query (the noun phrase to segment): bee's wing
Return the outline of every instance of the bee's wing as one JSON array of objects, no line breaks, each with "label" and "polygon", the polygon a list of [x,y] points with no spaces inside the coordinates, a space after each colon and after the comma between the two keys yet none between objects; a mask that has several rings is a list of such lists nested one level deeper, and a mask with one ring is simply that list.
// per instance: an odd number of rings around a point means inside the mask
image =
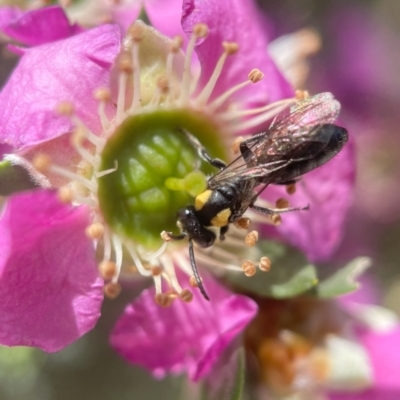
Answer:
[{"label": "bee's wing", "polygon": [[286,167],[289,163],[299,161],[299,159],[292,159],[288,160],[287,155],[298,147],[314,141],[324,143],[326,138],[312,134],[318,132],[319,126],[332,123],[338,116],[340,109],[340,103],[336,101],[331,93],[323,93],[298,101],[278,115],[273,122],[267,132],[261,133],[245,140],[243,153],[225,168],[209,179],[208,184],[211,189],[238,179],[262,179],[263,183],[268,183],[268,176]]}]

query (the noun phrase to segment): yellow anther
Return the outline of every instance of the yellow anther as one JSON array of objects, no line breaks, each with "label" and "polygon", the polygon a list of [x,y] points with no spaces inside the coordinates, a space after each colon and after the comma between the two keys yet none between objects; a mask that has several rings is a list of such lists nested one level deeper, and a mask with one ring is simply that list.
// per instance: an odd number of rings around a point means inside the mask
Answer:
[{"label": "yellow anther", "polygon": [[251,70],[248,76],[249,80],[254,83],[256,83],[263,79],[264,75],[259,69],[254,69],[252,70]]},{"label": "yellow anther", "polygon": [[165,231],[163,231],[160,233],[160,237],[166,242],[168,242],[172,240],[168,233]]},{"label": "yellow anther", "polygon": [[296,191],[296,185],[295,183],[291,183],[293,184],[286,185],[286,192],[290,195],[295,193]]},{"label": "yellow anther", "polygon": [[289,207],[289,201],[283,198],[279,198],[276,202],[276,208],[281,209]]},{"label": "yellow anther", "polygon": [[254,230],[250,232],[245,236],[245,244],[250,247],[255,246],[255,245],[258,240],[259,235],[257,231]]},{"label": "yellow anther", "polygon": [[164,77],[160,77],[157,81],[157,85],[161,92],[162,93],[164,94],[168,93],[169,89],[169,83],[167,77],[163,76]]},{"label": "yellow anther", "polygon": [[231,149],[234,155],[235,155],[239,154],[240,150],[240,145],[243,141],[244,140],[243,137],[239,136],[234,141],[231,147]]},{"label": "yellow anther", "polygon": [[120,284],[112,282],[108,282],[104,287],[104,293],[107,298],[111,299],[115,299],[120,293],[122,289],[121,288]]},{"label": "yellow anther", "polygon": [[308,91],[300,90],[296,90],[295,93],[295,98],[298,100],[303,100],[309,97],[310,97],[309,93]]},{"label": "yellow anther", "polygon": [[190,286],[194,287],[198,287],[198,284],[196,279],[195,276],[191,276],[189,279],[189,282]]},{"label": "yellow anther", "polygon": [[167,294],[163,293],[157,293],[154,298],[156,304],[157,304],[163,307],[170,307],[174,299],[173,297]]},{"label": "yellow anther", "polygon": [[63,115],[70,116],[74,114],[74,106],[72,103],[68,102],[61,102],[56,108],[57,112]]},{"label": "yellow anther", "polygon": [[281,216],[279,215],[281,214],[272,214],[271,216],[271,220],[274,225],[277,226],[281,224],[282,220]]},{"label": "yellow anther", "polygon": [[99,88],[94,91],[94,98],[99,101],[107,102],[110,101],[111,97],[111,94],[109,89],[105,88]]},{"label": "yellow anther", "polygon": [[234,224],[237,228],[242,229],[248,229],[249,226],[251,222],[250,218],[245,217],[242,217],[237,220]]},{"label": "yellow anther", "polygon": [[224,42],[226,41],[222,42],[222,45],[225,51],[228,55],[232,55],[236,53],[239,49],[239,45],[237,43],[233,42]]},{"label": "yellow anther", "polygon": [[171,42],[170,47],[171,52],[176,53],[181,49],[183,44],[183,40],[182,36],[178,35],[173,38]]},{"label": "yellow anther", "polygon": [[116,272],[116,266],[115,262],[110,261],[106,260],[104,260],[99,264],[98,268],[100,273],[103,278],[103,279],[107,280],[112,279]]},{"label": "yellow anther", "polygon": [[84,141],[86,137],[84,130],[85,129],[81,127],[77,127],[72,133],[71,135],[70,142],[72,146],[77,147],[81,146]]},{"label": "yellow anther", "polygon": [[193,32],[198,38],[202,38],[207,36],[209,31],[208,27],[206,24],[202,23],[197,23],[199,24],[195,24],[193,28]]},{"label": "yellow anther", "polygon": [[254,275],[255,275],[256,271],[256,266],[250,261],[244,261],[242,265],[242,268],[246,276],[250,277]]},{"label": "yellow anther", "polygon": [[132,40],[137,42],[142,40],[142,39],[144,35],[144,31],[143,27],[139,24],[133,23],[128,30],[127,36],[132,39]]},{"label": "yellow anther", "polygon": [[151,267],[151,271],[153,276],[157,276],[161,275],[161,274],[163,271],[162,267],[157,265]]},{"label": "yellow anther", "polygon": [[193,293],[188,289],[183,289],[179,294],[179,296],[183,301],[188,303],[192,301],[193,299]]},{"label": "yellow anther", "polygon": [[133,70],[131,57],[130,56],[128,53],[125,53],[120,56],[118,63],[119,70],[128,74],[132,73]]},{"label": "yellow anther", "polygon": [[68,187],[64,186],[64,187],[59,188],[57,194],[60,201],[67,204],[72,202],[74,197],[73,194],[72,190]]},{"label": "yellow anther", "polygon": [[85,229],[85,233],[88,238],[95,239],[99,239],[102,237],[104,232],[104,228],[103,224],[97,222],[90,225]]},{"label": "yellow anther", "polygon": [[271,266],[271,260],[267,257],[262,257],[260,260],[259,265],[259,269],[264,272],[268,272],[270,270]]},{"label": "yellow anther", "polygon": [[43,153],[40,153],[34,157],[32,164],[39,172],[44,173],[48,171],[52,163],[52,162],[51,158],[47,155]]}]

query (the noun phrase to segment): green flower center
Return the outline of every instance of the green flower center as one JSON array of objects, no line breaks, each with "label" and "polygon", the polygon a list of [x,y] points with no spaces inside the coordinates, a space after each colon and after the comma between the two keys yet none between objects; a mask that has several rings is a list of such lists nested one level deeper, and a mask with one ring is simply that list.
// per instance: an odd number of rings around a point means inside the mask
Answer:
[{"label": "green flower center", "polygon": [[178,209],[193,203],[193,196],[204,189],[206,181],[193,172],[198,170],[207,173],[214,173],[215,169],[199,159],[197,152],[189,142],[182,130],[187,130],[203,144],[212,157],[224,157],[224,148],[220,140],[221,135],[216,126],[202,116],[189,111],[176,109],[178,110],[160,110],[128,117],[108,140],[101,155],[100,171],[111,170],[117,166],[116,170],[98,178],[98,196],[101,211],[105,220],[116,232],[149,248],[154,248],[160,245],[160,234],[163,230],[176,231],[176,213]]}]

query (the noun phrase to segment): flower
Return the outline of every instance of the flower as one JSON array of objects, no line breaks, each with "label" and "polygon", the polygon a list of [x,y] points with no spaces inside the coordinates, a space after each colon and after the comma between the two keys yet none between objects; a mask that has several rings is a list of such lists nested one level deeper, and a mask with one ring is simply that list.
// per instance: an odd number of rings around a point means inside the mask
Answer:
[{"label": "flower", "polygon": [[357,303],[330,301],[307,298],[299,298],[285,301],[269,300],[257,301],[261,308],[258,316],[248,328],[246,339],[247,346],[259,360],[261,377],[273,398],[294,395],[301,399],[315,399],[324,398],[332,400],[355,399],[383,399],[385,395],[392,396],[399,395],[400,387],[396,373],[400,368],[400,357],[392,350],[400,336],[400,326],[397,317],[391,312],[376,306]]},{"label": "flower", "polygon": [[152,372],[155,377],[162,378],[168,373],[178,374],[186,373],[192,381],[196,381],[206,376],[221,354],[237,335],[241,333],[257,312],[257,304],[248,297],[234,294],[225,289],[212,278],[205,275],[203,278],[213,302],[205,302],[200,293],[196,292],[189,308],[182,302],[175,301],[169,308],[154,307],[154,288],[147,289],[127,307],[111,333],[110,342],[114,349],[131,363],[140,365]]},{"label": "flower", "polygon": [[[184,28],[191,33],[186,56],[181,53],[182,42],[178,37],[171,41],[139,22],[133,25],[124,41],[121,53],[119,31],[115,26],[106,25],[60,40],[27,49],[0,96],[3,108],[0,113],[1,141],[16,148],[16,153],[8,156],[8,160],[26,167],[37,182],[44,188],[59,188],[58,195],[67,205],[61,205],[52,191],[48,198],[63,210],[70,210],[69,202],[73,202],[79,215],[86,215],[91,222],[81,231],[96,243],[102,238],[105,247],[100,265],[103,276],[108,282],[105,287],[106,294],[112,298],[120,290],[118,279],[124,262],[134,263],[139,273],[154,278],[157,302],[161,304],[170,303],[170,291],[179,294],[183,301],[190,301],[194,295],[181,287],[174,269],[174,263],[189,274],[186,246],[172,245],[166,250],[164,243],[159,251],[153,251],[159,242],[160,226],[174,230],[175,220],[171,205],[175,208],[187,204],[189,198],[185,191],[167,188],[163,182],[169,176],[182,179],[193,169],[198,157],[182,136],[176,133],[176,125],[188,129],[212,150],[215,155],[223,154],[222,138],[242,129],[241,121],[247,113],[251,117],[244,123],[248,129],[267,120],[292,100],[268,106],[268,102],[293,93],[264,51],[265,43],[260,39],[250,46],[237,29],[223,30],[221,25],[206,12],[203,17],[207,25],[196,23],[186,3]],[[29,195],[13,194],[4,209],[14,210],[9,204],[29,202],[41,205],[42,191],[31,191]],[[191,55],[195,48],[198,53],[203,69],[197,90],[191,91],[195,81],[190,72]],[[80,235],[75,235],[60,248],[60,257],[68,260],[68,254],[87,244]],[[51,275],[52,267],[41,259],[46,255],[29,251],[33,266],[43,264]],[[37,344],[39,335],[47,333],[28,331],[19,344]],[[27,301],[32,319],[47,298],[39,296],[34,302]],[[262,64],[276,80],[261,81],[262,76],[253,63]],[[127,166],[133,163],[137,166],[128,180],[137,186],[125,186]],[[43,203],[43,214],[50,226],[53,219],[52,208]],[[120,190],[129,192],[128,220],[123,212],[127,208]],[[8,257],[1,266],[6,270],[18,267]],[[253,101],[264,102],[263,106],[250,112],[246,110]],[[215,14],[228,13],[229,4],[216,6]],[[4,339],[15,328],[11,325],[2,325]],[[257,33],[252,23],[243,19],[243,28]],[[237,54],[237,43],[227,42],[221,47],[222,38],[239,42],[243,49]],[[81,267],[89,276],[94,265],[87,263]],[[57,348],[46,343],[41,346],[51,352]],[[73,340],[72,336],[59,339],[66,345]],[[63,115],[53,112],[61,102]],[[167,290],[162,292],[162,278],[168,284]],[[90,297],[90,285],[84,286],[86,296]],[[143,134],[132,138],[136,128]],[[69,265],[60,264],[61,274]],[[232,28],[236,17],[234,13],[230,18]],[[255,88],[250,92],[246,87],[255,83]],[[127,156],[118,152],[128,147]],[[157,136],[157,129],[164,129],[162,136]],[[6,231],[12,228],[2,219]],[[19,291],[10,287],[9,291],[18,295]],[[49,326],[57,321],[49,319]],[[96,99],[91,98],[96,88]],[[237,63],[228,60],[237,57]],[[177,165],[180,158],[185,162]]]}]

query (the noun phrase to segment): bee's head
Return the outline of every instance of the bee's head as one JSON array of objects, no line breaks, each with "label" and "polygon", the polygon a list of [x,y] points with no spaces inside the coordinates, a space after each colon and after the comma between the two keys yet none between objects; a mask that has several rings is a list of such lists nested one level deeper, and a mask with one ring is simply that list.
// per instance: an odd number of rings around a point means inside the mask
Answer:
[{"label": "bee's head", "polygon": [[189,207],[182,208],[178,210],[177,215],[178,223],[182,231],[187,233],[189,237],[201,247],[206,248],[212,246],[216,238],[216,234],[201,224],[198,218],[196,210],[193,206],[187,206]]}]

